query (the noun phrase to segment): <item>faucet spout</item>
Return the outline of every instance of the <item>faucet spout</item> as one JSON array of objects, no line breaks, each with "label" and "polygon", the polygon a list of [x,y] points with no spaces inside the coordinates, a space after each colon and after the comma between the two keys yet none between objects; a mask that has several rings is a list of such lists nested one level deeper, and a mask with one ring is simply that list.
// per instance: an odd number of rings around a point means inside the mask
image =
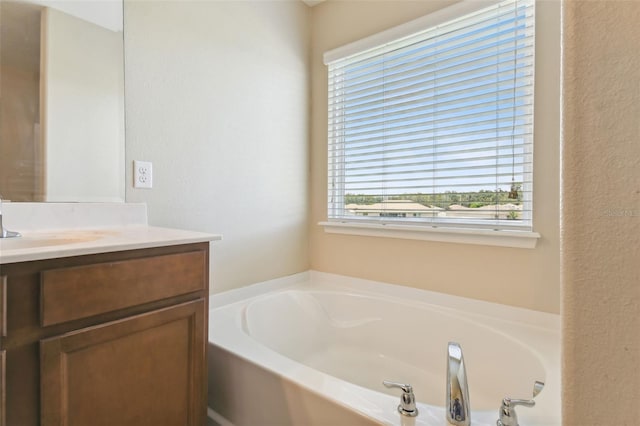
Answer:
[{"label": "faucet spout", "polygon": [[0,238],[5,238],[20,237],[21,235],[20,233],[12,231],[10,231],[3,227],[2,216],[2,197],[0,194]]},{"label": "faucet spout", "polygon": [[455,342],[448,342],[447,372],[446,418],[449,423],[456,426],[470,426],[470,406],[465,364],[461,346]]}]

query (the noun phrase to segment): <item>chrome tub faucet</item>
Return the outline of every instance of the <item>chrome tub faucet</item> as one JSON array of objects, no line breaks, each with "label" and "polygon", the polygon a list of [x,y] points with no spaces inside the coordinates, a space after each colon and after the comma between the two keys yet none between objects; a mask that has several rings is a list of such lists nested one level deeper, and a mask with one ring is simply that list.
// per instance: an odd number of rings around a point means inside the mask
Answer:
[{"label": "chrome tub faucet", "polygon": [[470,410],[469,393],[464,359],[461,347],[457,342],[448,342],[447,370],[446,409],[446,420],[451,424],[457,426],[469,426],[471,422],[470,419]]},{"label": "chrome tub faucet", "polygon": [[538,381],[534,381],[533,398],[528,400],[518,399],[513,399],[506,396],[503,400],[499,412],[499,417],[496,423],[496,426],[519,426],[517,414],[515,410],[516,406],[534,407],[535,403],[534,398],[541,392],[544,387],[544,382]]},{"label": "chrome tub faucet", "polygon": [[4,238],[19,237],[21,236],[21,234],[17,232],[7,230],[3,225],[2,216],[2,197],[0,194],[0,238]]},{"label": "chrome tub faucet", "polygon": [[388,381],[383,381],[383,385],[388,388],[400,388],[403,392],[401,397],[401,401],[397,408],[398,412],[403,415],[410,417],[414,417],[418,415],[418,411],[412,386],[410,384],[406,384]]}]

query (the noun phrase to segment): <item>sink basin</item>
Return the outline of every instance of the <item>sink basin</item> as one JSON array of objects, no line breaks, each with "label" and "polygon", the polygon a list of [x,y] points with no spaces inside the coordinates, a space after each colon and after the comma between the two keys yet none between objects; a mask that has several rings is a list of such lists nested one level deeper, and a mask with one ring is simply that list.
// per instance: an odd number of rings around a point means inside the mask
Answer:
[{"label": "sink basin", "polygon": [[26,249],[43,247],[83,242],[90,241],[90,240],[79,238],[28,238],[21,237],[17,238],[8,238],[0,240],[0,250],[7,250]]},{"label": "sink basin", "polygon": [[66,232],[59,234],[47,233],[49,234],[37,234],[25,235],[21,237],[9,238],[0,239],[0,251],[44,248],[51,246],[55,246],[89,242],[102,238],[109,234],[108,232],[96,231],[76,231],[74,232]]}]

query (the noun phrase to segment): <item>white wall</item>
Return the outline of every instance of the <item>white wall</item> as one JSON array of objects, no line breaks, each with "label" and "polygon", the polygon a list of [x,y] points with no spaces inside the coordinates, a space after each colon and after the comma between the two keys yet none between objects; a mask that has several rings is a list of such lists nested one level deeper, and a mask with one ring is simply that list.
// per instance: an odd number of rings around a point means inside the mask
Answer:
[{"label": "white wall", "polygon": [[[129,1],[126,6],[127,36],[128,157],[154,160],[157,187],[149,191],[128,191],[129,201],[148,201],[151,223],[225,233],[226,240],[214,247],[216,289],[233,287],[307,268],[305,202],[290,201],[287,218],[277,214],[273,203],[253,204],[254,193],[306,197],[306,62],[305,37],[308,13],[291,3],[214,3],[177,7],[175,3]],[[563,290],[563,425],[635,425],[640,417],[640,383],[635,367],[640,364],[638,263],[639,227],[638,107],[640,103],[637,24],[640,20],[640,2],[565,2],[564,26],[563,87]],[[492,281],[487,276],[460,289],[465,294],[557,311],[559,306],[559,142],[557,136],[559,94],[535,99],[551,115],[550,127],[535,123],[544,134],[539,185],[545,188],[537,205],[544,225],[542,245],[533,252],[465,247],[442,244],[347,237],[323,237],[316,225],[324,210],[324,177],[323,114],[324,70],[318,53],[442,7],[446,2],[332,1],[313,8],[313,69],[312,198],[313,214],[310,221],[313,267],[379,279],[401,277],[409,285],[432,287],[433,277],[445,279],[442,291],[457,292],[450,274],[510,270],[526,277],[525,285],[515,288],[509,280]],[[553,13],[538,21],[545,29],[541,35],[549,42],[559,36],[558,1],[538,2]],[[263,153],[262,140],[290,161],[264,156],[262,163],[255,158]],[[276,103],[264,98],[269,87],[289,87]],[[281,111],[288,112],[295,129],[277,130]],[[540,71],[559,68],[557,43],[548,63]],[[288,182],[281,193],[275,194],[271,178]],[[558,87],[558,79],[548,77],[539,79],[543,87]],[[376,256],[373,261],[352,255],[360,250]],[[210,82],[210,76],[227,76],[227,83]],[[251,120],[243,120],[247,111],[262,111]],[[266,220],[255,222],[252,213],[258,210]],[[252,92],[253,104],[246,103],[246,92]],[[221,54],[230,64],[213,57]]]},{"label": "white wall", "polygon": [[45,8],[42,13],[41,76],[42,135],[44,143],[45,201],[64,201],[73,200],[94,202],[98,201],[115,202],[124,200],[124,125],[122,32],[115,32],[53,9]]},{"label": "white wall", "polygon": [[[223,234],[224,240],[215,244],[212,268],[213,292],[220,291],[308,269],[307,231],[308,211],[308,158],[309,70],[308,64],[309,10],[301,1],[125,1],[125,46],[127,131],[127,202],[147,202],[150,224],[182,228]],[[132,189],[132,160],[152,160],[154,188],[150,190]]]},{"label": "white wall", "polygon": [[535,249],[520,249],[333,234],[327,234],[318,223],[327,219],[327,70],[322,61],[323,52],[371,35],[455,3],[451,1],[403,1],[381,0],[368,2],[352,1],[328,1],[313,8],[312,61],[311,202],[311,219],[309,225],[311,265],[315,270],[395,283],[424,289],[555,313],[560,311],[560,245],[559,234],[560,212],[559,178],[560,128],[560,1],[543,1],[537,3],[535,118],[534,177],[534,230],[542,235]]}]

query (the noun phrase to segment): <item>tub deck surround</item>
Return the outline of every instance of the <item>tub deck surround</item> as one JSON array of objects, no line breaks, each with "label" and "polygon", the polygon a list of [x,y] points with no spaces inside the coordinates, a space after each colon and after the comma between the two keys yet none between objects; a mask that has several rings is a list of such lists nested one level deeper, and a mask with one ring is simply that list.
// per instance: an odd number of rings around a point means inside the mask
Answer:
[{"label": "tub deck surround", "polygon": [[[369,419],[371,424],[403,425],[407,422],[396,410],[401,394],[383,387],[382,380],[389,380],[412,384],[420,414],[412,422],[416,425],[446,425],[444,405],[446,386],[446,353],[448,340],[461,343],[467,367],[473,425],[495,426],[502,398],[531,399],[534,380],[545,381],[545,388],[535,399],[536,407],[517,409],[520,424],[530,426],[560,425],[560,316],[404,287],[310,271],[306,273],[212,296],[209,328],[210,352],[210,372],[220,371],[215,360],[233,357],[241,370],[244,362],[246,371],[263,370],[279,378],[277,388],[260,390],[269,393],[287,392],[282,384],[287,383],[317,398],[331,401],[337,408],[350,410]],[[236,412],[234,399],[246,391],[241,383],[225,383],[225,379],[210,374],[210,386],[234,390],[222,401],[210,398],[210,407],[237,425],[249,424]],[[254,407],[262,412],[265,419],[269,419],[269,407]],[[314,419],[313,405],[309,403],[307,417]],[[217,358],[216,351],[225,353]]]},{"label": "tub deck surround", "polygon": [[9,228],[18,230],[23,236],[18,238],[0,239],[0,264],[39,260],[102,253],[221,240],[221,235],[149,226],[147,224],[146,204],[106,203],[4,203],[3,221]]}]

